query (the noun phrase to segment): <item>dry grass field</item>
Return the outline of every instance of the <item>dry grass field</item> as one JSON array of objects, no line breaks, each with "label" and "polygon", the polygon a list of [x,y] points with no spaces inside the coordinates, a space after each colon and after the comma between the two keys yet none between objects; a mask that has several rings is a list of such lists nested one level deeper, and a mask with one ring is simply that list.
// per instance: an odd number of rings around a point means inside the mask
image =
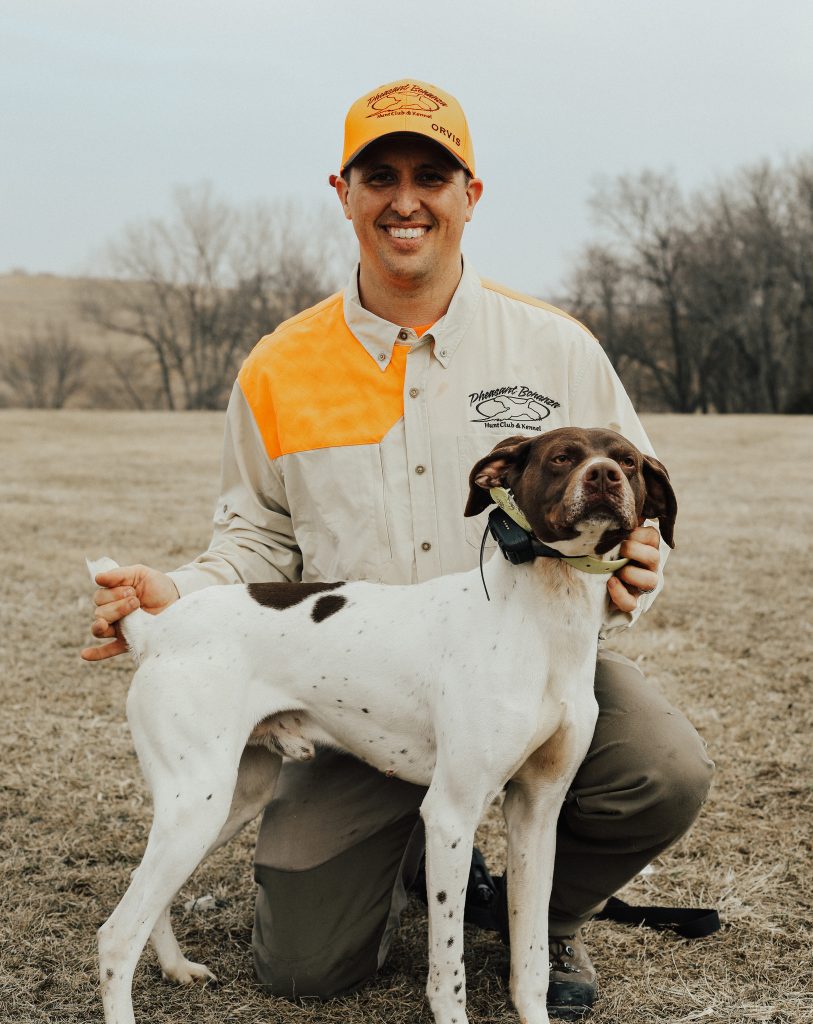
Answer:
[{"label": "dry grass field", "polygon": [[[672,474],[681,506],[667,589],[649,615],[616,646],[640,661],[651,682],[691,716],[718,766],[713,793],[693,831],[626,890],[628,901],[719,907],[723,931],[699,941],[598,921],[589,926],[589,945],[600,970],[601,993],[593,1024],[813,1022],[813,798],[811,680],[813,557],[813,421],[808,418],[690,418],[650,416],[645,423]],[[221,415],[0,411],[2,573],[0,577],[0,699],[2,703],[0,791],[3,912],[0,916],[0,1018],[26,1023],[98,1021],[94,932],[118,900],[143,848],[151,813],[123,717],[130,661],[88,666],[77,655],[87,636],[90,588],[82,559],[90,552],[172,568],[204,548],[217,484]],[[207,963],[220,978],[220,985],[181,991],[163,982],[151,952],[145,955],[136,977],[135,1002],[138,1021],[254,1024],[402,1024],[431,1021],[425,1001],[425,916],[413,906],[392,957],[374,984],[346,1000],[296,1005],[266,997],[254,983],[250,950],[253,897],[251,829],[196,873],[176,905],[177,930],[186,953]],[[506,955],[495,936],[469,931],[467,957],[471,1024],[515,1021],[500,974]],[[495,809],[482,829],[482,843],[493,866],[499,869],[504,845]],[[214,894],[214,910],[183,912],[184,900]]]}]

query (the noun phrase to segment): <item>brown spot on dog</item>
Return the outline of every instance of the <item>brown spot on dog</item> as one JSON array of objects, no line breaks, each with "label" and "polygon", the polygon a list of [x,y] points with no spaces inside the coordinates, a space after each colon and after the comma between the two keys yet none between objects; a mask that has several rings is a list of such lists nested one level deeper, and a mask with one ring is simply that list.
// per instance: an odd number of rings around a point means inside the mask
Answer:
[{"label": "brown spot on dog", "polygon": [[320,622],[341,609],[348,602],[345,597],[337,595],[326,595],[318,599],[315,603],[311,613],[311,617],[314,622]]},{"label": "brown spot on dog", "polygon": [[265,583],[252,583],[247,586],[249,596],[262,606],[280,610],[284,610],[298,603],[315,594],[333,590],[343,586],[343,582],[329,583],[290,583],[269,582]]},{"label": "brown spot on dog", "polygon": [[520,782],[530,778],[550,780],[560,777],[564,762],[569,752],[569,730],[567,726],[562,726],[540,747],[530,755],[515,777]]},{"label": "brown spot on dog", "polygon": [[447,899],[447,895],[445,891],[441,890],[436,895],[437,901],[441,904],[445,903],[446,899]]}]

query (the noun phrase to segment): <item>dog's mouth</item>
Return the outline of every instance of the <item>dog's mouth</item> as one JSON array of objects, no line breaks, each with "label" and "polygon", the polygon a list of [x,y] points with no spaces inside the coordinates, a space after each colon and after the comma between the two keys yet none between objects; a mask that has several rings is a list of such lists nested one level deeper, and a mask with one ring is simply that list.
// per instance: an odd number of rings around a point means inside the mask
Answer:
[{"label": "dog's mouth", "polygon": [[603,555],[617,547],[637,524],[633,502],[622,495],[582,495],[558,510],[558,514],[546,517],[545,529],[538,533],[539,539],[571,555]]},{"label": "dog's mouth", "polygon": [[587,524],[602,522],[628,528],[634,517],[631,502],[625,500],[623,495],[606,494],[582,495],[565,509],[559,521],[564,529],[577,529]]}]

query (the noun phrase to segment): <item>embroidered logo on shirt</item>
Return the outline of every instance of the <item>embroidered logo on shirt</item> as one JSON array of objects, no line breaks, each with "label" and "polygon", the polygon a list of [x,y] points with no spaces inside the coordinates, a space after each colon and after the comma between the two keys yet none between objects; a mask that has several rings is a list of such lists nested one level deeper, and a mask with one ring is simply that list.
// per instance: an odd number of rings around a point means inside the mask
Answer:
[{"label": "embroidered logo on shirt", "polygon": [[561,408],[559,402],[524,385],[516,385],[469,393],[471,411],[478,413],[471,421],[484,423],[486,427],[512,427],[541,432],[542,428],[533,425],[549,417],[553,409]]}]

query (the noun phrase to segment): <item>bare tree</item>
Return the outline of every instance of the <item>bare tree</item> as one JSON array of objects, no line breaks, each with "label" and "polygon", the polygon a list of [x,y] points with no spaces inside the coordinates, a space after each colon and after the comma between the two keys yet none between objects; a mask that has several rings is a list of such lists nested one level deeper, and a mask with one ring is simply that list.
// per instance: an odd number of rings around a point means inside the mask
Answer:
[{"label": "bare tree", "polygon": [[606,235],[603,243],[585,248],[571,277],[569,302],[597,331],[618,370],[637,392],[647,378],[666,407],[675,411],[769,412],[813,410],[813,160],[806,158],[777,170],[767,163],[742,170],[713,189],[685,201],[671,178],[646,172],[634,178],[625,177],[597,191],[592,203]]},{"label": "bare tree", "polygon": [[293,204],[261,205],[240,211],[217,199],[208,185],[175,190],[173,218],[128,227],[108,251],[112,278],[82,297],[82,315],[108,331],[142,340],[152,352],[165,407],[191,409],[222,408],[241,360],[259,338],[288,317],[331,293],[348,264],[336,228],[331,228],[323,209],[307,215]]},{"label": "bare tree", "polygon": [[85,370],[88,354],[71,336],[67,326],[49,323],[40,327],[32,327],[28,337],[12,344],[0,354],[0,378],[11,391],[11,402],[30,408],[62,408],[85,384]]},{"label": "bare tree", "polygon": [[685,301],[682,276],[688,247],[686,204],[673,176],[646,171],[636,176],[622,176],[613,183],[599,188],[590,201],[597,223],[610,233],[618,264],[636,284],[636,309],[640,329],[633,358],[648,368],[669,407],[680,412],[691,412],[695,405],[692,376],[691,336],[685,329]]}]

